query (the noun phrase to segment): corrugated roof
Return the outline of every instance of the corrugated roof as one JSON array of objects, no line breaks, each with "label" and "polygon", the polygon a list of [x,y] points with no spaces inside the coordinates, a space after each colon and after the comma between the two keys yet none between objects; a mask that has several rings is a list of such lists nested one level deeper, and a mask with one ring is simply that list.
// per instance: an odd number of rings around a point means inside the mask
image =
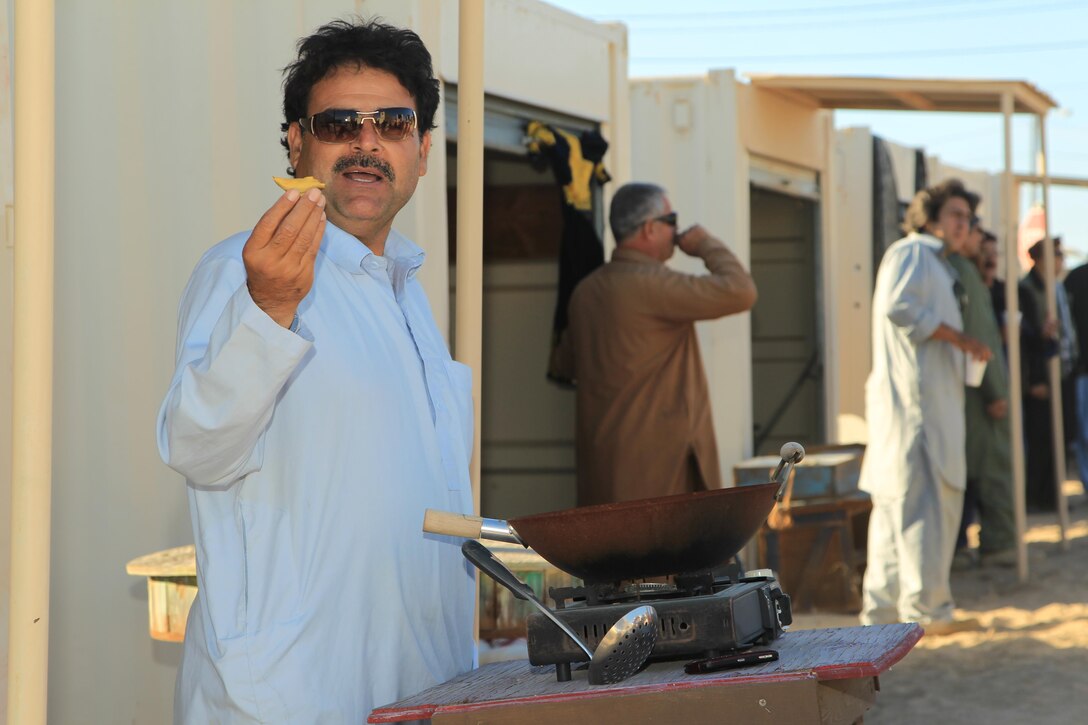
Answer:
[{"label": "corrugated roof", "polygon": [[846,76],[792,76],[772,74],[747,74],[752,86],[781,94],[810,107],[833,109],[848,109],[1001,113],[1002,95],[1011,94],[1014,112],[1040,114],[1058,106],[1054,99],[1026,81],[1008,80],[854,77]]}]

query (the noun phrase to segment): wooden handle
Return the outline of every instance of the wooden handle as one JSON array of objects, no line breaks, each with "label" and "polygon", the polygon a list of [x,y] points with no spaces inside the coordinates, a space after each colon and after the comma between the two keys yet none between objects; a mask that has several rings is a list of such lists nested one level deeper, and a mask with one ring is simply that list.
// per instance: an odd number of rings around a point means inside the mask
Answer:
[{"label": "wooden handle", "polygon": [[423,532],[473,539],[480,539],[483,519],[479,517],[427,509],[424,516]]}]

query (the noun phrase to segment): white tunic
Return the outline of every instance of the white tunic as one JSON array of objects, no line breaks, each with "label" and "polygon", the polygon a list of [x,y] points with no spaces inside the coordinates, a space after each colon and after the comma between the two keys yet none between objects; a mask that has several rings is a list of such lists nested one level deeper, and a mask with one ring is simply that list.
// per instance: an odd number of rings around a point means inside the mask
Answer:
[{"label": "white tunic", "polygon": [[866,572],[864,577],[861,622],[867,624],[913,621],[923,623],[951,620],[954,604],[948,579],[965,486],[964,354],[948,342],[929,339],[941,323],[960,331],[963,323],[955,289],[956,273],[942,255],[942,241],[927,235],[912,234],[888,248],[878,271],[872,306],[872,371],[866,385],[866,412],[870,435],[858,486],[872,495],[874,507],[869,522]]},{"label": "white tunic", "polygon": [[177,369],[159,416],[158,441],[163,459],[187,478],[197,556],[199,592],[190,615],[175,700],[177,723],[364,723],[371,709],[445,680],[473,667],[474,578],[455,541],[421,533],[422,515],[428,506],[466,513],[471,510],[468,468],[472,437],[471,375],[466,367],[451,360],[415,274],[424,259],[421,249],[392,231],[380,258],[356,239],[329,223],[316,264],[314,287],[298,308],[302,326],[297,335],[273,322],[250,299],[240,254],[248,232],[231,237],[209,251],[195,269],[180,306]]},{"label": "white tunic", "polygon": [[962,319],[955,289],[956,273],[942,255],[942,241],[929,235],[912,234],[887,248],[876,278],[872,310],[872,370],[866,384],[866,412],[869,440],[858,486],[875,496],[900,497],[917,477],[938,474],[946,484],[960,490],[965,488],[964,354],[950,343],[928,339],[941,323],[961,331]]}]

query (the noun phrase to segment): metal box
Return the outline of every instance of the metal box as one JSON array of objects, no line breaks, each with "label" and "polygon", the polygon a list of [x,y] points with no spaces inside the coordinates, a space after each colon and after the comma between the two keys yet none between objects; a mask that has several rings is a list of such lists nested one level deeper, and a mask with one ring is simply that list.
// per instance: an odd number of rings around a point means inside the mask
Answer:
[{"label": "metal box", "polygon": [[[861,461],[864,449],[861,445],[839,447],[835,450],[811,452],[793,469],[792,499],[797,500],[831,500],[857,495]],[[776,456],[762,456],[743,461],[734,467],[734,481],[736,485],[766,483],[780,459]]]}]

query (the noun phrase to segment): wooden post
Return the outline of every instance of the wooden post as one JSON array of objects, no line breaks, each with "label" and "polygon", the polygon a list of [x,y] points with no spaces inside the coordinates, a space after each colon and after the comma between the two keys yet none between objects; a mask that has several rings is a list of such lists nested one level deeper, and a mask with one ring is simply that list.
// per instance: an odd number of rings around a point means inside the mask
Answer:
[{"label": "wooden post", "polygon": [[460,0],[459,41],[457,161],[457,249],[455,315],[455,352],[458,360],[473,369],[474,441],[471,468],[474,511],[480,512],[481,386],[482,345],[482,255],[484,119],[483,62],[484,28],[484,0]]},{"label": "wooden post", "polygon": [[45,725],[47,708],[50,583],[54,257],[55,77],[55,25],[53,0],[16,0],[14,44],[14,172],[15,232],[13,275],[13,414],[11,550],[7,723],[23,725]]},{"label": "wooden post", "polygon": [[[484,0],[459,0],[458,71],[457,194],[457,248],[455,314],[455,353],[459,361],[469,366],[472,371],[474,422],[473,449],[470,468],[474,513],[479,514],[481,509],[480,459],[482,431],[481,424],[482,376],[482,286],[483,168],[484,140]],[[475,638],[479,640],[480,614],[477,594],[474,621]],[[476,572],[478,593],[480,575]]]},{"label": "wooden post", "polygon": [[1020,273],[1016,227],[1017,198],[1014,194],[1012,138],[1013,99],[1011,93],[1002,94],[1001,105],[1004,123],[1004,156],[1005,168],[1002,178],[1002,224],[1005,247],[1006,323],[1009,372],[1010,437],[1014,514],[1017,535],[1018,577],[1021,582],[1026,582],[1029,574],[1025,537],[1026,525],[1025,486],[1025,459],[1023,439],[1023,401],[1022,397],[1018,284]]},{"label": "wooden post", "polygon": [[[1059,355],[1049,359],[1049,370],[1054,476],[1054,483],[1061,545],[1064,550],[1069,550],[1068,532],[1069,520],[1068,508],[1063,491],[1066,470],[1061,363]],[[1042,181],[1042,200],[1045,238],[1044,249],[1044,273],[1048,306],[1048,316],[1052,319],[1060,319],[1057,308],[1056,286],[1060,283],[1056,278],[1054,247],[1049,221],[1049,175],[1046,154],[1045,114],[1037,114],[1036,119],[1038,146],[1037,171]]]}]

